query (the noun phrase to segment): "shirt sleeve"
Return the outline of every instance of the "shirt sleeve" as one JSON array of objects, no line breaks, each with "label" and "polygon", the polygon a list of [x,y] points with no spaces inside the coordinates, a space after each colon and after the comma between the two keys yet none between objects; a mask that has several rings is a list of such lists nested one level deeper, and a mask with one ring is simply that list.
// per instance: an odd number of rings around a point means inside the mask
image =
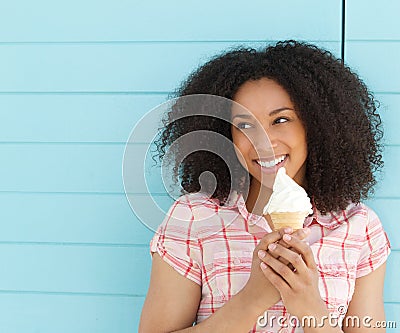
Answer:
[{"label": "shirt sleeve", "polygon": [[360,257],[357,264],[357,270],[356,277],[358,278],[366,275],[375,270],[386,261],[390,253],[390,243],[386,233],[384,230],[380,220],[376,214],[372,209],[368,208],[368,218],[365,233],[365,239],[361,249]]},{"label": "shirt sleeve", "polygon": [[194,227],[194,217],[192,207],[187,196],[182,196],[176,200],[169,210],[166,216],[150,242],[150,252],[153,253],[157,252],[163,260],[175,269],[178,273],[200,285],[201,285],[201,274],[202,260],[200,246]]}]

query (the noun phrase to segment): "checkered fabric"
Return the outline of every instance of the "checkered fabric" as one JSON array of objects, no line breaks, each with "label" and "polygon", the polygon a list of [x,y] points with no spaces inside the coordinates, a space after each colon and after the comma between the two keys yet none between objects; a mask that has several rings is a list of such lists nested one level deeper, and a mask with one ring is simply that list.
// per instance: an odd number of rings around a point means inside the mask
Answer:
[{"label": "checkered fabric", "polygon": [[[227,205],[220,206],[217,199],[211,199],[202,193],[189,194],[179,197],[169,210],[150,243],[150,251],[157,253],[180,274],[200,285],[202,289],[202,296],[197,315],[197,322],[201,322],[211,315],[244,287],[250,275],[252,256],[255,247],[264,235],[272,231],[264,217],[247,212],[243,196],[234,191]],[[311,232],[307,239],[313,252],[319,272],[319,288],[322,299],[326,302],[328,309],[342,320],[354,292],[356,278],[366,275],[385,262],[390,252],[390,243],[376,214],[364,204],[350,204],[347,209],[339,212],[322,215],[314,207],[314,213],[305,219],[304,226],[310,228]],[[291,316],[280,301],[265,312],[269,318],[285,317],[279,323],[273,321],[262,327],[255,324],[251,332],[303,332],[302,327],[286,327]]]}]

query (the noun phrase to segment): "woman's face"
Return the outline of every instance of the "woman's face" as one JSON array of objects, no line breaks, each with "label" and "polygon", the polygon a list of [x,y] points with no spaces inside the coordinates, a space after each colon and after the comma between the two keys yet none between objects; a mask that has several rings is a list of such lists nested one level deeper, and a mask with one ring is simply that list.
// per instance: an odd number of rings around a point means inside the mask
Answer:
[{"label": "woman's face", "polygon": [[305,186],[305,163],[307,155],[306,133],[304,127],[295,110],[288,93],[274,81],[266,78],[253,81],[248,81],[241,86],[235,95],[233,100],[242,106],[236,105],[232,106],[231,129],[236,153],[240,162],[247,171],[262,185],[271,188],[277,171],[282,166],[286,167],[287,174],[291,177],[300,185]]}]

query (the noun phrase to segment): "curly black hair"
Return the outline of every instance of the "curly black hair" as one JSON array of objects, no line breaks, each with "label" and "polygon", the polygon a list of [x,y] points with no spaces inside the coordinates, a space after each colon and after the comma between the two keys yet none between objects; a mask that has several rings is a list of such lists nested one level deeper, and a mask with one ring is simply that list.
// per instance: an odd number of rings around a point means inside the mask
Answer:
[{"label": "curly black hair", "polygon": [[[328,51],[309,43],[291,40],[277,42],[261,50],[243,47],[229,50],[215,57],[193,72],[175,93],[177,97],[187,96],[195,94],[206,94],[224,97],[233,100],[236,92],[247,81],[265,78],[272,79],[287,91],[306,130],[308,154],[306,164],[307,191],[309,196],[313,198],[316,208],[322,213],[345,209],[350,202],[358,203],[373,193],[373,187],[376,183],[376,173],[383,165],[381,140],[383,136],[380,117],[377,111],[379,104],[358,75]],[[241,194],[250,181],[244,177],[247,171],[243,169],[237,159],[235,163],[236,167],[230,170],[222,158],[206,150],[201,150],[191,154],[182,161],[178,158],[175,159],[174,174],[176,180],[181,177],[182,190],[190,193],[200,191],[199,176],[205,171],[211,171],[217,179],[217,186],[212,195],[223,205],[228,197],[232,187]],[[228,139],[228,144],[224,148],[232,159],[236,159],[233,147],[230,123],[221,119],[214,119],[204,116],[187,117],[171,122],[181,110],[173,107],[164,120],[161,134],[156,142],[160,161],[164,157],[167,149],[180,137],[193,131],[206,130],[219,133]]]}]

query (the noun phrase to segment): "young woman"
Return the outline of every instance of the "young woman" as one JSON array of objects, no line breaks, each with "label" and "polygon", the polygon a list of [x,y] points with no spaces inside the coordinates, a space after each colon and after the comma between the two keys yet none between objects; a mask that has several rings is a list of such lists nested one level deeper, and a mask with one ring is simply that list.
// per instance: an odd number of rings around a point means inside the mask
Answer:
[{"label": "young woman", "polygon": [[[235,158],[234,168],[227,168],[226,161],[205,149],[194,152],[181,161],[176,159],[175,171],[186,194],[176,200],[151,242],[152,268],[150,285],[141,316],[139,332],[347,332],[385,332],[373,326],[375,322],[385,320],[382,295],[386,260],[390,252],[389,242],[377,216],[370,208],[359,202],[368,196],[376,182],[374,173],[382,167],[380,118],[373,97],[361,80],[329,52],[306,43],[285,40],[263,50],[240,49],[227,52],[209,61],[190,76],[178,93],[180,97],[201,94],[220,96],[244,107],[230,109],[230,122],[199,115],[167,122],[158,144],[161,159],[171,145],[186,134],[204,130],[215,132],[225,137],[223,150]],[[262,214],[272,192],[268,177],[272,171],[284,166],[290,178],[305,189],[312,201],[314,213],[305,218],[303,229],[294,232],[289,228],[274,231],[270,216]],[[213,172],[218,184],[210,196],[200,192],[199,176],[205,171]],[[174,119],[182,110],[173,107],[166,119]],[[202,138],[205,144],[213,139],[206,135]],[[262,139],[261,133],[267,133],[267,139]]]}]

